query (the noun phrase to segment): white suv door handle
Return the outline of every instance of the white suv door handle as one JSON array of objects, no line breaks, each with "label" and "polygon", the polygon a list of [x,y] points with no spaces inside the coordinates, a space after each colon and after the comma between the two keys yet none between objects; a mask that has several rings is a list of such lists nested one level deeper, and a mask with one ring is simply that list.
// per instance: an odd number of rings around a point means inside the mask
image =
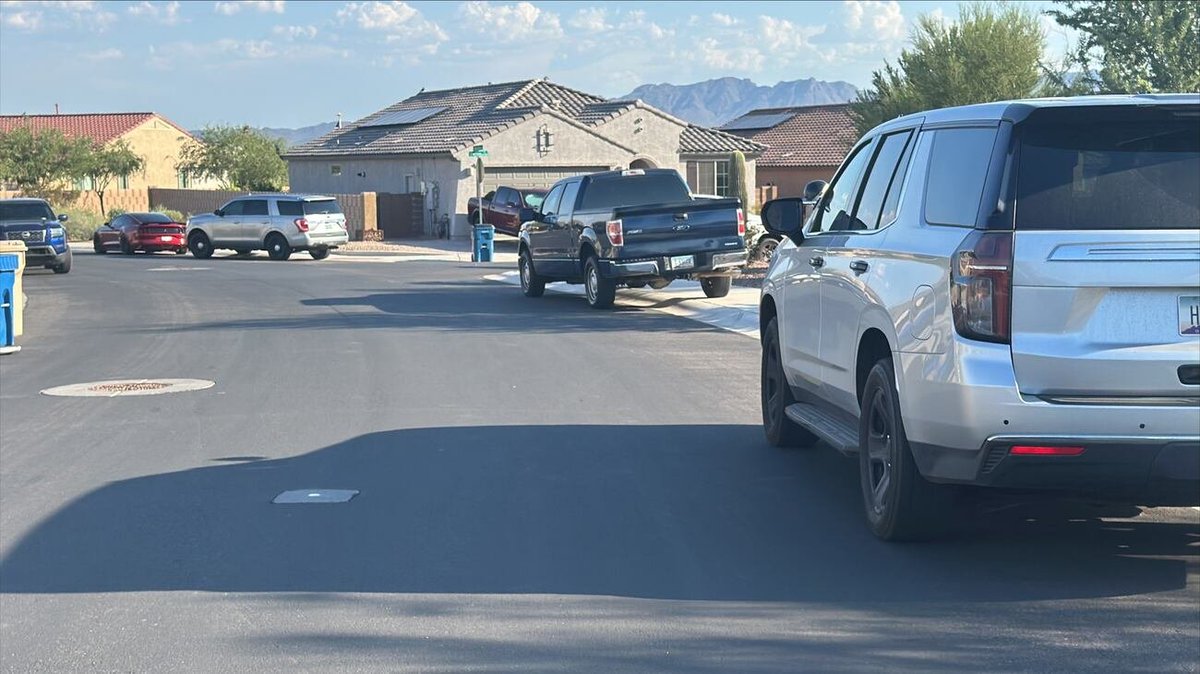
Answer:
[{"label": "white suv door handle", "polygon": [[849,268],[858,274],[864,273],[870,268],[867,262],[861,260],[857,260],[850,263]]},{"label": "white suv door handle", "polygon": [[825,263],[823,258],[819,256],[815,256],[810,258],[809,262],[812,267],[817,268],[821,268]]}]

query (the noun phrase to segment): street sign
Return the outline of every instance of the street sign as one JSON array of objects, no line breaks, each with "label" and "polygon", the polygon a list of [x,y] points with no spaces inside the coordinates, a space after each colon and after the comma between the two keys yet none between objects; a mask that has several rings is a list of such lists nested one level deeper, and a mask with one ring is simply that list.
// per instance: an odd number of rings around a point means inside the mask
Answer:
[{"label": "street sign", "polygon": [[471,157],[485,157],[489,156],[489,154],[483,145],[475,145],[468,155]]}]

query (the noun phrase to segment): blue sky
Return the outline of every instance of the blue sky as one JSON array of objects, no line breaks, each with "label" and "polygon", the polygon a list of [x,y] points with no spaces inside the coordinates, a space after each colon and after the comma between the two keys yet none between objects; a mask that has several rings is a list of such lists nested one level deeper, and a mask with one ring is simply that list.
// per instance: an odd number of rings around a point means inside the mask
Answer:
[{"label": "blue sky", "polygon": [[[933,12],[951,20],[957,16],[957,3],[876,1],[796,2],[305,2],[290,1],[42,2],[0,0],[0,114],[50,113],[57,102],[63,112],[154,110],[193,130],[212,122],[291,127],[333,120],[338,112],[353,120],[426,88],[431,89],[549,76],[554,81],[603,96],[619,96],[644,83],[684,84],[723,76],[746,77],[760,84],[812,77],[867,85],[872,71],[898,55],[917,16]],[[1061,52],[1067,38],[1048,18],[1045,22],[1051,49]],[[1032,2],[1031,9],[1044,9],[1049,3]]]}]

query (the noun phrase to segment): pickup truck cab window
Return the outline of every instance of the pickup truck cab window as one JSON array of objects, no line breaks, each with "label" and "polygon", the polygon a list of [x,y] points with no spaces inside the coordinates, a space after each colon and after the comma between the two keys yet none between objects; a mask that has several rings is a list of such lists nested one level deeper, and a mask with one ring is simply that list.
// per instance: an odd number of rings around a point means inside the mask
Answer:
[{"label": "pickup truck cab window", "polygon": [[502,205],[506,206],[515,204],[517,200],[514,190],[505,187],[501,187],[496,191],[492,200],[494,204]]},{"label": "pickup truck cab window", "polygon": [[558,213],[559,204],[563,193],[564,186],[560,184],[554,187],[541,205],[540,213],[544,216],[554,215]]},{"label": "pickup truck cab window", "polygon": [[579,180],[567,183],[558,207],[561,214],[566,215],[572,214],[576,209],[575,205],[581,184]]}]

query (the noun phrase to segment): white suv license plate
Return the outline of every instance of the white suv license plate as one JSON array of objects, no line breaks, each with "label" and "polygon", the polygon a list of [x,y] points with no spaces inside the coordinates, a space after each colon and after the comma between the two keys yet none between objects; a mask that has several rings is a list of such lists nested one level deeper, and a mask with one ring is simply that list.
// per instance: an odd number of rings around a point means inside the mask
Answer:
[{"label": "white suv license plate", "polygon": [[1179,321],[1180,325],[1179,330],[1181,335],[1185,335],[1200,336],[1200,296],[1179,296]]},{"label": "white suv license plate", "polygon": [[673,256],[669,258],[670,267],[672,270],[676,270],[694,268],[695,264],[695,259],[693,255],[687,255],[683,256]]}]

